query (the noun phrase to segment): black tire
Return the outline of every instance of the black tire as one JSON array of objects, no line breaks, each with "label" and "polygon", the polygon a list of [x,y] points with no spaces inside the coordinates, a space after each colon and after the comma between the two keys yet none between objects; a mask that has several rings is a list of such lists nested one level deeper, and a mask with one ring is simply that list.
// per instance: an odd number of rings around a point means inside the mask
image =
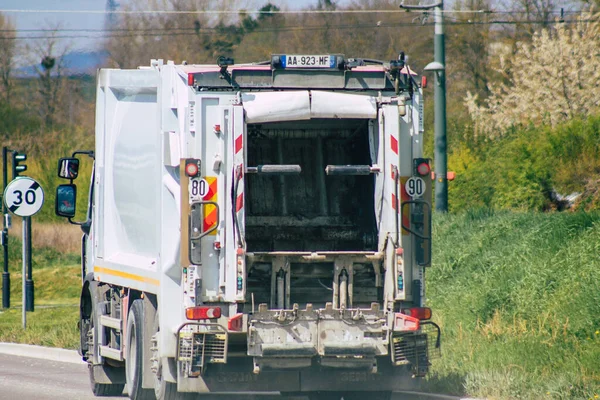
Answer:
[{"label": "black tire", "polygon": [[144,350],[144,341],[149,339],[144,338],[144,305],[143,300],[138,299],[133,302],[128,315],[126,349],[127,355],[125,365],[127,391],[131,400],[155,400],[154,391],[151,389],[144,389],[142,385]]},{"label": "black tire", "polygon": [[162,367],[159,367],[158,375],[157,373],[156,377],[155,386],[154,392],[156,400],[190,400],[196,398],[196,393],[190,393],[178,392],[176,383],[169,382],[162,379]]},{"label": "black tire", "polygon": [[93,394],[98,397],[117,396],[122,395],[125,384],[106,384],[96,383],[93,374],[92,368],[90,364],[88,364],[88,368],[89,374],[90,384]]}]

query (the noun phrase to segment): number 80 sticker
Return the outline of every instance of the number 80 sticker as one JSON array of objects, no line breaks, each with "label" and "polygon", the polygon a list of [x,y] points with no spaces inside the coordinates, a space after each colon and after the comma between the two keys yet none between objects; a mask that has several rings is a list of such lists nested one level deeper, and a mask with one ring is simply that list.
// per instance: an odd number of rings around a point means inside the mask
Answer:
[{"label": "number 80 sticker", "polygon": [[31,216],[37,213],[42,207],[44,200],[44,193],[42,188],[37,181],[28,177],[19,177],[8,184],[4,192],[4,201],[8,209],[14,214],[18,216],[25,217]]},{"label": "number 80 sticker", "polygon": [[196,201],[203,200],[205,196],[209,193],[210,186],[206,179],[198,178],[191,178],[189,182],[189,193],[191,201]]},{"label": "number 80 sticker", "polygon": [[407,194],[412,197],[415,198],[421,197],[425,191],[425,183],[423,179],[419,177],[411,177],[406,181],[405,188]]}]

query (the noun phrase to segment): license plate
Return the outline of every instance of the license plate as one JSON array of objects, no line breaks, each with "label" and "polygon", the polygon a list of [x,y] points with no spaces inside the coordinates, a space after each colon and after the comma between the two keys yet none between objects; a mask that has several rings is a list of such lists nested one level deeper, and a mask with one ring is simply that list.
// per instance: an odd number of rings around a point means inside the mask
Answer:
[{"label": "license plate", "polygon": [[336,56],[332,55],[282,55],[282,64],[283,68],[336,68]]}]

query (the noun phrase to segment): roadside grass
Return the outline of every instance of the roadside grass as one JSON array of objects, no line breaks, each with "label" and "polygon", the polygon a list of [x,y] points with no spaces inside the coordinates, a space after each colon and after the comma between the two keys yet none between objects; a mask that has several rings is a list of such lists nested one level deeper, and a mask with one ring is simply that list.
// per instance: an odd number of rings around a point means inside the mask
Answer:
[{"label": "roadside grass", "polygon": [[[78,304],[81,282],[79,247],[81,232],[78,227],[75,231],[70,225],[59,225],[39,224],[34,221],[32,227],[32,275],[34,283],[34,312],[27,312],[27,326],[25,331],[22,327],[22,248],[20,238],[20,221],[14,224],[10,231],[9,242],[9,260],[11,308],[7,310],[0,310],[0,342],[13,342],[74,349],[78,347],[79,335],[77,328],[78,314]],[[67,239],[75,242],[75,246],[67,243]],[[1,254],[0,261],[3,262]]]},{"label": "roadside grass", "polygon": [[428,271],[428,305],[434,309],[434,317],[442,329],[443,358],[435,361],[429,383],[431,387],[444,389],[454,393],[494,399],[594,399],[600,392],[600,213],[552,213],[544,214],[499,212],[483,209],[470,211],[455,215],[436,215],[434,222],[434,245],[433,265]]},{"label": "roadside grass", "polygon": [[19,304],[7,311],[0,312],[0,342],[6,342],[30,344],[52,347],[71,349],[76,349],[79,345],[79,333],[77,329],[78,313],[78,309],[77,304],[54,306],[50,308],[42,308],[36,303],[35,312],[27,312],[27,326],[25,330],[22,327],[22,312]]}]

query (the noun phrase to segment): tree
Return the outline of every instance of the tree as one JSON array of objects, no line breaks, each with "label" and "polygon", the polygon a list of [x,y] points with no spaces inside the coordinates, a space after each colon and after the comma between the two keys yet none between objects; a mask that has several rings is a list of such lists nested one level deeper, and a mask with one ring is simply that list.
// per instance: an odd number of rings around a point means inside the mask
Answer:
[{"label": "tree", "polygon": [[492,138],[500,136],[512,126],[532,123],[536,125],[548,124],[554,126],[562,121],[600,111],[600,20],[600,14],[584,13],[573,26],[558,22],[552,34],[548,28],[534,34],[531,43],[519,43],[514,57],[503,62],[503,68],[499,71],[507,77],[507,83],[491,86],[491,94],[480,106],[477,101],[477,96],[469,93],[465,101],[477,132]]},{"label": "tree", "polygon": [[30,48],[30,56],[39,80],[39,85],[37,95],[37,101],[39,105],[39,112],[45,126],[51,128],[57,119],[58,115],[65,112],[60,106],[60,100],[61,90],[65,89],[66,83],[64,75],[65,69],[64,56],[68,51],[68,46],[61,46],[57,37],[59,27],[55,27],[55,29],[49,32],[47,37],[36,43]]},{"label": "tree", "polygon": [[15,54],[16,50],[16,42],[14,39],[15,24],[7,17],[0,13],[0,83],[2,88],[2,92],[5,102],[10,105],[12,87],[13,85],[11,76],[14,65]]},{"label": "tree", "polygon": [[489,95],[489,83],[493,72],[490,63],[490,47],[493,33],[488,24],[488,12],[491,8],[488,0],[459,0],[454,3],[454,9],[458,11],[477,10],[473,13],[461,12],[456,14],[456,24],[449,26],[447,30],[448,44],[449,74],[452,78],[450,83],[454,86],[453,90],[459,90],[463,92],[470,90],[484,98]]}]

